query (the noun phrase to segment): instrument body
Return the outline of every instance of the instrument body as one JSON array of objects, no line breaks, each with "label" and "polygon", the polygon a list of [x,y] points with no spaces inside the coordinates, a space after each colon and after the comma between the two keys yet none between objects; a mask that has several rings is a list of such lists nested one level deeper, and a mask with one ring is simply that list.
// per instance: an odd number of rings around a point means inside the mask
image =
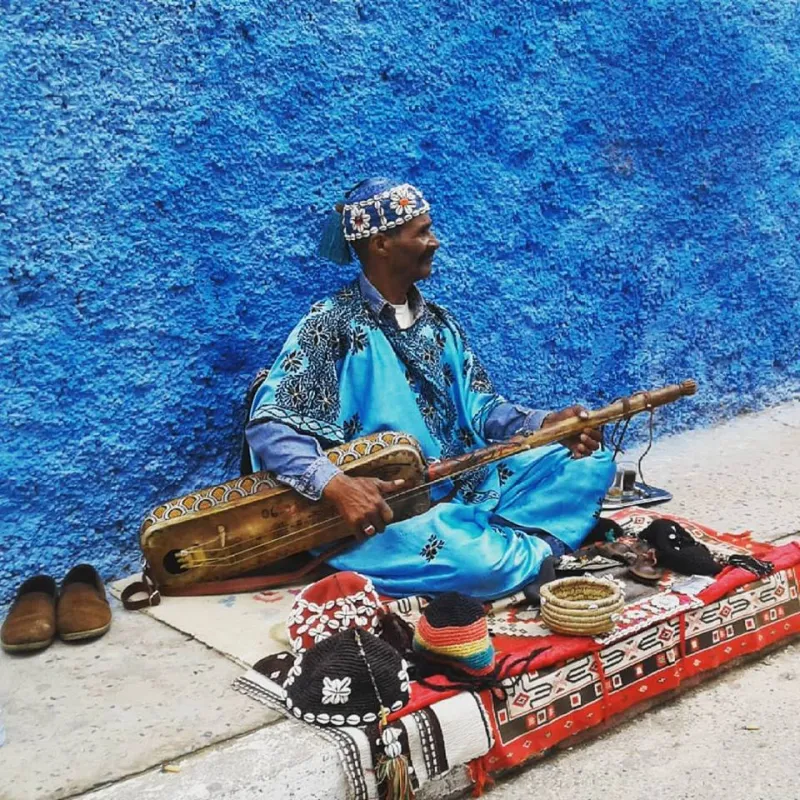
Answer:
[{"label": "instrument body", "polygon": [[[280,483],[269,472],[260,472],[201,490],[158,506],[144,520],[140,533],[140,545],[153,580],[166,592],[202,582],[228,579],[261,568],[294,554],[329,544],[352,536],[352,531],[325,500],[311,501]],[[425,462],[418,444],[412,437],[394,432],[383,432],[355,440],[326,452],[328,458],[350,476],[380,478],[388,481],[404,479],[404,492],[423,483]],[[397,521],[423,513],[430,507],[430,494],[423,489],[394,500],[388,497]]]},{"label": "instrument body", "polygon": [[[311,501],[278,482],[271,473],[260,472],[192,493],[156,507],[143,522],[139,541],[148,566],[149,577],[166,593],[178,593],[196,584],[235,578],[295,554],[353,537],[353,532],[327,500]],[[404,486],[386,498],[398,521],[423,513],[431,507],[429,486],[530,449],[573,437],[585,429],[621,420],[695,393],[695,381],[635,394],[589,413],[587,419],[571,418],[548,426],[530,434],[488,446],[448,460],[427,464],[418,443],[410,435],[394,432],[382,432],[357,439],[325,452],[330,460],[351,476],[380,478],[387,481],[404,479]]]}]

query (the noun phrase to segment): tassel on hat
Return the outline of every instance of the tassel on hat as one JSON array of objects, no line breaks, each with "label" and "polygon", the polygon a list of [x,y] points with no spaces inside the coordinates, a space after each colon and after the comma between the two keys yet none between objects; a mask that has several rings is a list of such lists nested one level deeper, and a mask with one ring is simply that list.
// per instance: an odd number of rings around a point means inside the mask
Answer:
[{"label": "tassel on hat", "polygon": [[355,635],[360,654],[364,661],[374,693],[381,707],[379,712],[380,722],[379,731],[385,755],[380,757],[376,766],[376,773],[379,785],[384,786],[385,800],[412,800],[415,796],[411,782],[407,757],[403,754],[398,731],[388,725],[388,717],[389,711],[384,702],[370,663],[366,655],[361,638],[360,631],[356,630]]},{"label": "tassel on hat", "polygon": [[319,256],[332,261],[338,264],[345,265],[352,262],[352,254],[345,238],[343,224],[343,204],[338,204],[327,216],[318,250]]},{"label": "tassel on hat", "polygon": [[385,755],[379,758],[376,767],[376,775],[379,785],[384,787],[385,796],[386,800],[413,800],[415,795],[411,781],[407,757],[403,753],[397,729],[382,723],[380,730],[381,740]]}]

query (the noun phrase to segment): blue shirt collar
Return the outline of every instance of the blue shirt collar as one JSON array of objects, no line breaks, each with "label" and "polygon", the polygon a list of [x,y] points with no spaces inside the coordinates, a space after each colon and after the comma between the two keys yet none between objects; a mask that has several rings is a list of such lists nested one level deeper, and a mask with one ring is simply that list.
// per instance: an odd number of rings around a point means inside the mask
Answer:
[{"label": "blue shirt collar", "polygon": [[[363,297],[371,311],[377,316],[378,318],[387,306],[391,308],[391,305],[374,286],[362,271],[359,275],[359,285]],[[425,309],[425,301],[417,287],[412,285],[408,292],[407,297],[412,316],[415,322],[422,315]]]}]

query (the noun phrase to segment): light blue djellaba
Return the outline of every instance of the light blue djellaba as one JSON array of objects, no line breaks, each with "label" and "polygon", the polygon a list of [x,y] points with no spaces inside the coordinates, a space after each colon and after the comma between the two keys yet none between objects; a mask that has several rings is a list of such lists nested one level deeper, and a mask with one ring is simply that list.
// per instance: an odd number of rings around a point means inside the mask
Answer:
[{"label": "light blue djellaba", "polygon": [[[328,299],[314,304],[291,334],[253,402],[251,419],[279,421],[330,446],[379,431],[398,430],[416,437],[427,460],[449,458],[488,444],[483,425],[494,407],[505,402],[494,390],[485,370],[469,346],[461,327],[445,309],[428,301],[413,326],[401,331],[393,317],[372,314],[358,279]],[[440,503],[422,515],[389,525],[384,533],[364,541],[329,562],[338,569],[356,571],[372,578],[379,592],[395,597],[456,591],[486,600],[504,596],[535,580],[543,560],[553,552],[549,543],[536,533],[546,532],[571,549],[578,547],[594,525],[600,503],[615,471],[611,457],[605,450],[575,461],[565,447],[557,444],[526,452],[472,472],[460,479],[454,500]],[[447,485],[434,487],[434,500],[444,495]],[[257,454],[251,451],[254,469],[263,468]]]}]

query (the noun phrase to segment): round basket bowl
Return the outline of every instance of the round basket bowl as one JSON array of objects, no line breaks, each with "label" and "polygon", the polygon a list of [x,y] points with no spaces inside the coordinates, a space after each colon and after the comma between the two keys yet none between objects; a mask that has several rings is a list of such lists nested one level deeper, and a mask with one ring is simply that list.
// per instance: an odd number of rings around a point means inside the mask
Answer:
[{"label": "round basket bowl", "polygon": [[541,591],[541,614],[543,622],[553,631],[570,635],[598,635],[611,631],[615,624],[615,616],[622,610],[624,603],[624,596],[620,586],[613,582],[589,577],[580,577],[576,576],[553,581],[542,586]]}]

